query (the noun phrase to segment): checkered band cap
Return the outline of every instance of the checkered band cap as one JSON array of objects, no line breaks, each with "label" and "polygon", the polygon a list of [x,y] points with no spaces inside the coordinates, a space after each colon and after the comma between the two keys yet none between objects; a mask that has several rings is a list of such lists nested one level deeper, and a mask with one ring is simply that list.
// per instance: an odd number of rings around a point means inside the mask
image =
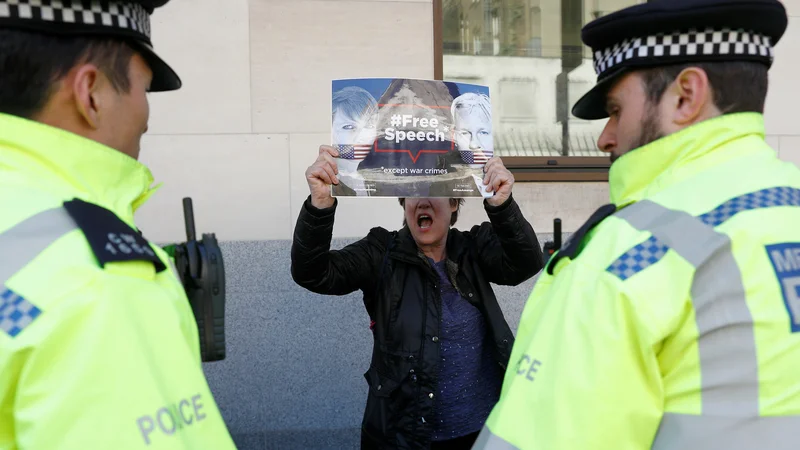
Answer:
[{"label": "checkered band cap", "polygon": [[0,29],[16,29],[39,33],[66,36],[106,36],[124,40],[135,47],[149,65],[153,72],[153,78],[150,88],[151,93],[180,89],[182,82],[176,72],[155,52],[151,39],[151,27],[150,16],[156,8],[163,6],[170,0],[0,0]]},{"label": "checkered band cap", "polygon": [[57,25],[79,25],[108,28],[112,31],[118,30],[134,32],[143,36],[149,41],[151,37],[150,17],[147,11],[142,5],[132,2],[102,0],[0,0],[0,19],[22,20],[29,20]]},{"label": "checkered band cap", "polygon": [[690,61],[696,57],[699,60],[707,60],[711,57],[746,56],[771,62],[774,57],[772,45],[768,36],[750,31],[736,30],[728,28],[718,29],[707,28],[703,30],[692,30],[668,34],[662,33],[655,35],[625,39],[611,47],[594,51],[593,58],[595,72],[600,78],[621,64],[635,63],[639,60],[651,62],[657,60],[661,63],[667,63],[672,59],[680,61]]}]

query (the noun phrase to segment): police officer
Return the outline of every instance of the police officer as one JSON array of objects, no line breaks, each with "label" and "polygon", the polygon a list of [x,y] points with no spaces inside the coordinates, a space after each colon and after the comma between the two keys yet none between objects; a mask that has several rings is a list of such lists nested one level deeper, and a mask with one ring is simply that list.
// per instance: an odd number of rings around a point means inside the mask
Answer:
[{"label": "police officer", "polygon": [[150,14],[167,0],[70,1],[0,0],[0,253],[0,448],[45,449],[235,449],[203,374],[199,350],[198,331],[188,300],[165,252],[142,237],[134,223],[134,213],[153,192],[151,172],[137,160],[140,138],[147,128],[148,112],[146,93],[179,89],[182,83],[173,70],[154,53],[150,39]]},{"label": "police officer", "polygon": [[476,449],[633,449],[796,449],[800,417],[800,169],[779,159],[765,141],[763,113],[773,49],[788,25],[785,9],[778,0],[655,0],[610,14],[585,26],[581,38],[592,50],[598,83],[574,105],[573,114],[582,119],[608,119],[597,145],[613,159],[609,174],[610,204],[599,209],[566,243],[541,272],[522,315],[501,396],[477,442]]}]

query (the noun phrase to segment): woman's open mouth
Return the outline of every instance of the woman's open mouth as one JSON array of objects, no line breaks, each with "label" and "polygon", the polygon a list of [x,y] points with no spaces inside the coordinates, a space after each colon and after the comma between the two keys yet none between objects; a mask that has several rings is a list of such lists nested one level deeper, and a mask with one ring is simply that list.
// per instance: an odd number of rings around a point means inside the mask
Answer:
[{"label": "woman's open mouth", "polygon": [[420,214],[417,218],[417,223],[420,229],[425,230],[429,229],[431,226],[433,221],[431,216],[426,214]]}]

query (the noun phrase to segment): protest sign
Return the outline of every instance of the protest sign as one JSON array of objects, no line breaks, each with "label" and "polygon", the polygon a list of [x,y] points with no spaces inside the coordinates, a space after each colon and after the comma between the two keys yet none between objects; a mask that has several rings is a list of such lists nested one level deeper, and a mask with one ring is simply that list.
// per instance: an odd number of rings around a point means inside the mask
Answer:
[{"label": "protest sign", "polygon": [[492,119],[489,91],[487,86],[434,80],[373,78],[333,80],[332,84],[332,144],[339,154],[336,159],[340,184],[332,186],[332,195],[338,197],[483,197],[494,195],[486,192],[483,183],[483,166],[493,155]]}]

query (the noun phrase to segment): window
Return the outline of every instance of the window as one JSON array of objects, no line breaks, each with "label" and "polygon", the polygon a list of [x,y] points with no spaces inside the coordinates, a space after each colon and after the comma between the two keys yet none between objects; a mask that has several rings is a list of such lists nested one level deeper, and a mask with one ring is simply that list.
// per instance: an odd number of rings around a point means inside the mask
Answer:
[{"label": "window", "polygon": [[596,143],[605,121],[583,121],[571,115],[571,106],[595,84],[596,75],[593,69],[590,49],[582,44],[579,31],[588,21],[645,0],[434,0],[435,79],[488,85],[492,102],[495,151],[520,181],[607,181],[609,162],[608,156],[597,149]]}]

